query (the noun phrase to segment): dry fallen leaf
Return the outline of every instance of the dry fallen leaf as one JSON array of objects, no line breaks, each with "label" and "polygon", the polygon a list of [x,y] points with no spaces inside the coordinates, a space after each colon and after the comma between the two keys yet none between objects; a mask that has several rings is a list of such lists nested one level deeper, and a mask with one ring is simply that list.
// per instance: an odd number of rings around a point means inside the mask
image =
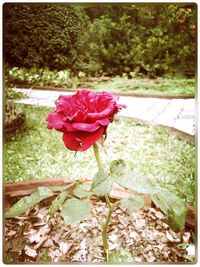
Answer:
[{"label": "dry fallen leaf", "polygon": [[32,258],[36,258],[37,255],[37,251],[34,249],[26,245],[24,249],[26,255],[27,255]]},{"label": "dry fallen leaf", "polygon": [[184,232],[182,236],[182,239],[184,243],[187,243],[189,240],[191,236],[191,233],[189,232]]},{"label": "dry fallen leaf", "polygon": [[[40,259],[42,261],[49,261],[53,263],[72,262],[79,262],[98,263],[106,261],[102,245],[101,227],[99,225],[97,220],[91,215],[86,219],[75,225],[65,225],[62,216],[58,210],[47,222],[48,204],[42,202],[26,212],[27,215],[5,220],[5,231],[4,246],[6,251],[14,251],[18,257],[19,262],[34,262]],[[125,209],[119,207],[113,213],[108,228],[108,233],[110,250],[121,248],[128,249],[135,258],[135,262],[148,262],[183,263],[188,262],[184,255],[195,255],[194,247],[190,246],[176,246],[182,242],[187,243],[192,243],[191,234],[187,231],[179,233],[172,231],[168,225],[162,221],[163,215],[161,212],[153,208],[145,208],[128,216]],[[97,198],[93,198],[93,208],[101,219],[104,220],[106,204]]]}]

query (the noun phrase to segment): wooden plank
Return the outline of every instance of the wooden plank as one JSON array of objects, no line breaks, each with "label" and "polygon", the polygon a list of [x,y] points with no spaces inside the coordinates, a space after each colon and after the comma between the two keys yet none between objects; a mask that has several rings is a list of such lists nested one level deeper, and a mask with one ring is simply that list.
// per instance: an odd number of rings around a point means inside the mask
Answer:
[{"label": "wooden plank", "polygon": [[19,196],[23,195],[27,195],[26,190],[31,191],[31,190],[34,191],[37,187],[44,186],[48,187],[55,186],[65,186],[75,181],[71,179],[57,178],[51,178],[49,179],[44,179],[38,180],[40,179],[34,180],[30,180],[21,182],[7,183],[6,183],[4,187],[5,195],[13,196],[17,196],[17,192],[19,192]]},{"label": "wooden plank", "polygon": [[[28,195],[32,193],[37,187],[46,186],[44,187],[60,186],[64,186],[74,182],[75,181],[71,179],[57,178],[51,178],[49,179],[34,180],[26,181],[22,182],[10,183],[5,184],[5,195],[7,198],[14,197],[20,197]],[[116,184],[113,184],[113,187],[111,192],[110,193],[110,197],[116,199],[118,199],[132,197],[135,195],[133,191],[127,190]],[[145,205],[149,207],[151,206],[151,199],[149,195],[145,196]],[[84,182],[89,184],[93,183],[92,182],[88,180]]]},{"label": "wooden plank", "polygon": [[[49,179],[33,180],[20,182],[10,183],[6,183],[4,186],[4,206],[5,210],[9,209],[10,205],[11,202],[12,204],[12,198],[21,197],[28,195],[29,195],[34,191],[35,191],[37,187],[46,186],[46,187],[63,186],[68,185],[74,182],[76,180],[71,179],[57,178],[51,178]],[[138,194],[128,190],[127,190],[118,185],[114,183],[112,189],[110,193],[110,197],[114,199],[119,199],[133,197]],[[188,228],[195,229],[196,225],[196,211],[194,207],[190,205],[188,205],[188,213],[186,219],[186,225]],[[145,203],[146,207],[151,207],[152,205],[152,201],[150,196],[148,195],[144,195]],[[92,181],[90,180],[86,180],[83,182],[91,185]]]}]

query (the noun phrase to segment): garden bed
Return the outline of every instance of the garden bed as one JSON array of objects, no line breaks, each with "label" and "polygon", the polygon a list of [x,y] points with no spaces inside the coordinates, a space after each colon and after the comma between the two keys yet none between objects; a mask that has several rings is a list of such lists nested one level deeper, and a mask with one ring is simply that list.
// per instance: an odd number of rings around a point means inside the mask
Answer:
[{"label": "garden bed", "polygon": [[[101,230],[96,219],[91,215],[86,219],[75,225],[65,225],[59,209],[50,219],[47,213],[52,197],[41,202],[30,209],[24,214],[11,218],[5,219],[5,232],[4,263],[19,262],[86,262],[104,262],[104,256],[101,237]],[[188,253],[186,244],[190,243],[190,247],[194,241],[190,229],[195,227],[194,209],[190,206],[186,222],[186,227],[183,231],[176,233],[163,221],[163,215],[158,208],[152,207],[151,196],[145,195],[145,208],[142,209],[129,215],[124,208],[117,208],[112,215],[108,230],[109,241],[111,251],[118,248],[126,248],[135,258],[135,262],[149,262],[160,263],[164,262],[173,263],[188,262],[187,255]],[[35,190],[39,186],[64,186],[74,182],[74,180],[58,178],[60,179],[48,179],[5,184],[5,199],[6,209],[22,196],[29,194]],[[109,196],[114,200],[129,197],[134,194],[116,185],[115,184]],[[92,206],[98,216],[102,217],[107,210],[106,205],[101,199],[91,196]],[[86,181],[89,185],[92,181]]]},{"label": "garden bed", "polygon": [[[28,210],[25,214],[11,218],[5,219],[4,252],[4,263],[19,262],[85,262],[105,262],[102,244],[101,234],[101,230],[96,219],[91,214],[88,218],[73,226],[65,225],[59,209],[50,219],[47,214],[52,198],[43,201]],[[181,232],[175,233],[163,220],[163,215],[156,207],[152,207],[150,198],[147,194],[145,197],[145,208],[128,215],[124,208],[117,208],[112,215],[108,230],[109,241],[111,251],[118,248],[125,248],[129,250],[135,258],[135,262],[148,262],[161,263],[165,262],[172,263],[188,262],[188,257],[187,244],[195,242],[189,228],[195,226],[194,209],[190,208],[186,222],[187,228]],[[58,179],[48,179],[5,184],[5,204],[7,203],[6,209],[22,196],[29,194],[35,190],[38,186],[60,186],[69,185],[74,180]],[[101,218],[106,210],[105,204],[101,199],[91,196],[93,208]],[[110,194],[111,198],[114,199],[129,197],[132,193],[118,186],[114,186]]]}]

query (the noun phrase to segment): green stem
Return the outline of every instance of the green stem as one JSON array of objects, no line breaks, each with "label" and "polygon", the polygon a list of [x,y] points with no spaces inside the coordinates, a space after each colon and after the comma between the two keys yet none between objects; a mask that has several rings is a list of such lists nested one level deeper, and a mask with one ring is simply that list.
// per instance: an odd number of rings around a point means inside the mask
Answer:
[{"label": "green stem", "polygon": [[93,148],[95,156],[99,170],[102,170],[103,168],[100,157],[98,147],[96,143],[93,145]]},{"label": "green stem", "polygon": [[[109,247],[107,231],[107,227],[108,227],[111,215],[114,209],[120,202],[121,201],[118,201],[113,204],[110,201],[109,196],[107,193],[105,196],[107,207],[108,205],[109,211],[107,215],[105,223],[100,222],[98,216],[95,216],[97,215],[93,213],[93,214],[98,220],[101,226],[102,230],[102,235],[104,251],[106,255],[106,262],[108,262],[109,258]],[[94,144],[93,147],[95,156],[99,170],[103,170],[103,167],[101,161],[97,144]]]},{"label": "green stem", "polygon": [[121,202],[119,201],[115,202],[115,203],[110,205],[108,214],[105,222],[102,227],[102,234],[103,242],[104,250],[106,254],[106,260],[108,263],[109,257],[109,246],[107,233],[107,229],[110,221],[110,216],[111,218],[112,213],[117,205]]},{"label": "green stem", "polygon": [[98,216],[94,210],[91,210],[91,212],[97,220],[101,226],[102,227],[103,227],[103,223]]}]

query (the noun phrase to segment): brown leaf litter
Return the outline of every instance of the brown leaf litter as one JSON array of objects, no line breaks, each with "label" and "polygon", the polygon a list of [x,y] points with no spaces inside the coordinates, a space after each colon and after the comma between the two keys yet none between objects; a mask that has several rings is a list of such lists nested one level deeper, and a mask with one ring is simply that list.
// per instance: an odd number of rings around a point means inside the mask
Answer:
[{"label": "brown leaf litter", "polygon": [[[31,209],[26,212],[23,216],[19,216],[5,220],[4,249],[4,262],[9,263],[16,263],[23,262],[27,263],[36,262],[49,262],[58,263],[62,262],[93,263],[104,262],[105,260],[102,243],[101,229],[96,219],[91,215],[86,219],[75,225],[65,225],[60,211],[57,211],[51,219],[48,214],[48,205],[43,201]],[[127,249],[135,258],[135,262],[174,263],[183,263],[188,262],[188,250],[187,244],[194,242],[190,232],[186,230],[176,233],[163,221],[163,214],[159,211],[153,208],[145,208],[129,215],[124,208],[119,207],[113,212],[108,229],[108,238],[111,251],[115,249],[122,248]],[[105,203],[92,196],[92,209],[103,219],[105,214],[108,210]]]}]

